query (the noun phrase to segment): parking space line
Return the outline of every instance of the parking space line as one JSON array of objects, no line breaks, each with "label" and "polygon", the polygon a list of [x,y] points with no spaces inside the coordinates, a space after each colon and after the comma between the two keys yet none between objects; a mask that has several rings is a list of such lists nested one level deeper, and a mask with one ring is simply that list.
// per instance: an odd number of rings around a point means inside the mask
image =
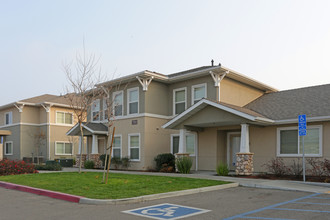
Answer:
[{"label": "parking space line", "polygon": [[316,210],[310,210],[298,209],[282,208],[270,208],[273,210],[279,210],[292,211],[296,211],[307,212],[311,212],[326,213],[330,213],[330,211]]},{"label": "parking space line", "polygon": [[240,218],[249,219],[258,219],[273,220],[296,220],[294,219],[289,219],[277,218],[273,218],[259,217],[249,216],[245,216]]},{"label": "parking space line", "polygon": [[[317,193],[313,194],[303,197],[288,201],[276,204],[262,208],[255,210],[233,216],[228,218],[223,219],[226,220],[230,220],[240,218],[246,218],[248,214],[249,215],[260,212],[265,210],[272,209],[279,206],[298,201],[306,199],[313,197],[314,197],[321,194],[322,193]],[[272,219],[277,219],[275,218],[269,218]]]},{"label": "parking space line", "polygon": [[330,200],[330,198],[318,197],[312,197],[318,199],[323,199]]},{"label": "parking space line", "polygon": [[294,202],[292,203],[303,204],[311,204],[314,205],[312,204],[319,205],[330,205],[330,203],[318,203],[304,202]]}]

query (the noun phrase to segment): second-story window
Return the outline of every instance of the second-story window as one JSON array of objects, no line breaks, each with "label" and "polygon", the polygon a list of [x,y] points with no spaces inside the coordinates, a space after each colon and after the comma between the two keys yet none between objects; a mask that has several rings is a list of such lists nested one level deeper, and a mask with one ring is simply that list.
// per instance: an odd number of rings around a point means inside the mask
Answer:
[{"label": "second-story window", "polygon": [[92,121],[99,121],[100,119],[100,100],[98,99],[96,100],[94,100],[91,107],[91,111]]},{"label": "second-story window", "polygon": [[140,111],[138,111],[139,105],[139,89],[137,88],[127,89],[128,95],[128,114],[136,114]]},{"label": "second-story window", "polygon": [[176,89],[173,91],[173,95],[174,105],[173,103],[174,111],[173,109],[174,115],[182,113],[186,108],[186,88],[179,88],[181,89]]},{"label": "second-story window", "polygon": [[9,112],[5,113],[5,125],[6,125],[12,124],[12,112]]},{"label": "second-story window", "polygon": [[114,116],[122,116],[123,114],[123,91],[117,91],[119,92],[114,92],[113,95],[113,105],[114,113],[113,111]]},{"label": "second-story window", "polygon": [[208,97],[206,95],[206,84],[204,83],[205,84],[201,84],[192,86],[192,105],[196,103],[203,98],[204,98]]},{"label": "second-story window", "polygon": [[72,113],[64,112],[56,112],[56,123],[61,124],[72,124],[73,122],[73,117]]}]

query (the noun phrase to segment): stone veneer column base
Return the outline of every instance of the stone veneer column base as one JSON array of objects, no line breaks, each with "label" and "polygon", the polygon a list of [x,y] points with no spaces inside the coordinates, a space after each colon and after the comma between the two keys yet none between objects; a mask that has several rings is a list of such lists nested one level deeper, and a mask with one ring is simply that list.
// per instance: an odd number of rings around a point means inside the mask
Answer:
[{"label": "stone veneer column base", "polygon": [[[78,167],[79,167],[80,159],[80,154],[77,154],[76,157],[76,161],[75,166]],[[86,160],[87,155],[86,154],[82,154],[82,167],[81,165],[82,169],[84,167],[84,163]]]},{"label": "stone veneer column base", "polygon": [[236,156],[237,159],[235,160],[237,161],[236,168],[236,175],[252,175],[254,170],[253,165],[253,157],[254,153],[237,153]]},{"label": "stone veneer column base", "polygon": [[89,159],[93,161],[94,161],[95,165],[95,168],[101,168],[102,166],[102,161],[99,159],[100,155],[98,154],[90,154],[90,158]]}]

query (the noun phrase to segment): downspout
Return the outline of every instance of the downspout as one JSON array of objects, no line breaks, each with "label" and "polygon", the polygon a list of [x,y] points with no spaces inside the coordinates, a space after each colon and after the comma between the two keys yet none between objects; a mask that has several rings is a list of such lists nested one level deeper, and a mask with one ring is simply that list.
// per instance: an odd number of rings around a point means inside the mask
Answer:
[{"label": "downspout", "polygon": [[46,106],[43,104],[40,105],[45,109],[45,110],[47,114],[47,120],[46,124],[48,125],[48,160],[50,160],[50,151],[51,147],[50,145],[51,141],[50,136],[51,132],[50,134],[50,109],[51,105],[47,106]]}]

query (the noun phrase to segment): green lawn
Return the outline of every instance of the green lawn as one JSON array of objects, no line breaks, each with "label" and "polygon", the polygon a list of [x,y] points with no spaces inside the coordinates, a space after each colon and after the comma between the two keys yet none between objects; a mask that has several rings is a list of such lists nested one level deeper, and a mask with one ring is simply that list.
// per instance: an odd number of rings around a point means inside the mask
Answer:
[{"label": "green lawn", "polygon": [[196,188],[225,184],[229,182],[199,179],[175,177],[154,176],[111,173],[108,184],[102,184],[102,173],[88,172],[78,173],[72,172],[70,173],[53,173],[31,174],[22,175],[0,176],[0,181],[4,181],[22,185],[45,189],[96,199],[114,199],[127,198],[145,195],[175,191]]}]

